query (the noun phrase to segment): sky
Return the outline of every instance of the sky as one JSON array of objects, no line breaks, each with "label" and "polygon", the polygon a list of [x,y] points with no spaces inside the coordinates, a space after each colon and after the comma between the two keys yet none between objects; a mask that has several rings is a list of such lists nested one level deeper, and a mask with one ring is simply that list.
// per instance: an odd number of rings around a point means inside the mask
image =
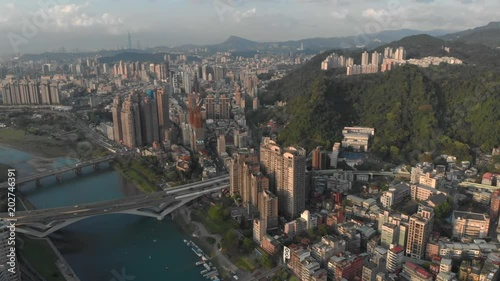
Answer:
[{"label": "sky", "polygon": [[462,30],[484,25],[492,21],[499,21],[500,1],[496,0],[89,0],[85,1],[73,0],[0,0],[0,54],[40,52],[57,50],[63,47],[68,50],[85,50],[114,49],[120,46],[124,47],[128,45],[127,32],[131,33],[133,47],[160,46],[176,46],[186,44],[216,44],[234,35],[257,41],[282,41],[318,37],[331,37],[357,35],[365,33],[373,33],[383,30],[407,28],[421,30],[443,29],[448,30]]}]

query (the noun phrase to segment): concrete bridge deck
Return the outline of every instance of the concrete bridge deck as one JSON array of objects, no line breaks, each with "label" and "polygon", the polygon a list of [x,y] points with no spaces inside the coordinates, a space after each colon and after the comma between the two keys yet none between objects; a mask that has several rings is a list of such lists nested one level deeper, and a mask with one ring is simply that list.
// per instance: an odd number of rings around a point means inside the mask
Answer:
[{"label": "concrete bridge deck", "polygon": [[350,173],[353,175],[362,175],[377,176],[381,176],[402,177],[410,177],[410,173],[400,173],[381,171],[356,171],[336,170],[318,170],[314,171],[311,171],[315,174],[323,175],[327,175],[337,173]]},{"label": "concrete bridge deck", "polygon": [[58,230],[83,219],[95,216],[107,214],[128,214],[151,217],[161,220],[167,215],[181,206],[203,195],[221,191],[222,189],[229,188],[229,176],[225,175],[212,179],[153,193],[140,195],[101,202],[82,204],[58,208],[33,210],[27,211],[17,212],[15,217],[10,217],[8,213],[0,213],[0,219],[14,220],[16,224],[16,231],[39,237],[44,237]]},{"label": "concrete bridge deck", "polygon": [[[17,187],[21,184],[33,181],[52,176],[57,176],[55,175],[62,174],[74,170],[79,169],[97,164],[114,160],[116,158],[116,154],[104,157],[95,159],[78,163],[72,165],[54,169],[49,171],[36,174],[19,178],[16,178],[15,182]],[[9,186],[7,182],[0,184],[0,188],[8,188]]]}]

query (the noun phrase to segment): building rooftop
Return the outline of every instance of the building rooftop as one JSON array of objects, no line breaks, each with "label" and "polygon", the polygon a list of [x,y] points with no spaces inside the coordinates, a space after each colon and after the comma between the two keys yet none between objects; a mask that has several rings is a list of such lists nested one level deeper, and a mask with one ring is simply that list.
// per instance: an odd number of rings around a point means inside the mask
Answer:
[{"label": "building rooftop", "polygon": [[390,249],[391,252],[396,253],[396,254],[404,251],[403,247],[398,245],[399,246],[396,246]]},{"label": "building rooftop", "polygon": [[488,214],[476,213],[460,211],[454,211],[453,215],[455,219],[456,218],[466,219],[481,220],[488,220],[489,218]]},{"label": "building rooftop", "polygon": [[429,278],[433,276],[423,268],[417,265],[412,263],[413,262],[406,262],[405,265],[411,270],[417,273],[417,275],[418,275],[424,278]]},{"label": "building rooftop", "polygon": [[400,183],[395,185],[391,188],[395,188],[397,190],[395,191],[400,191],[405,189],[409,189],[410,188],[408,184],[404,183]]},{"label": "building rooftop", "polygon": [[365,264],[365,268],[366,267],[370,269],[373,269],[377,267],[378,265],[375,263],[371,261],[369,261]]},{"label": "building rooftop", "polygon": [[443,203],[447,200],[448,197],[444,194],[440,193],[438,194],[432,195],[432,196],[428,198],[428,201],[432,202],[434,205],[435,206],[439,205]]}]

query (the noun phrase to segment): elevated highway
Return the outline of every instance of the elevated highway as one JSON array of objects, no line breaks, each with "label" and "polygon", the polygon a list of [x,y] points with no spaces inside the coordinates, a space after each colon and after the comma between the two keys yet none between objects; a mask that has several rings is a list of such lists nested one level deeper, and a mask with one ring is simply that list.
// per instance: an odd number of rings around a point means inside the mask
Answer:
[{"label": "elevated highway", "polygon": [[222,189],[229,188],[229,176],[227,175],[162,191],[123,198],[103,202],[91,203],[59,208],[33,210],[29,211],[17,212],[15,217],[10,217],[8,213],[4,213],[0,214],[0,219],[14,220],[16,223],[16,231],[38,237],[44,237],[58,230],[78,221],[91,217],[107,214],[130,214],[151,217],[161,220],[173,211],[185,204],[203,195],[221,191]]},{"label": "elevated highway", "polygon": [[500,187],[488,185],[477,183],[466,182],[462,182],[458,185],[466,188],[473,187],[479,189],[484,189],[492,191],[499,189],[500,189]]},{"label": "elevated highway", "polygon": [[311,172],[314,174],[319,175],[332,175],[337,174],[339,173],[352,175],[357,177],[360,176],[368,176],[370,180],[371,179],[375,176],[380,176],[401,177],[409,178],[411,173],[398,173],[394,172],[378,171],[356,171],[334,170],[316,170]]}]

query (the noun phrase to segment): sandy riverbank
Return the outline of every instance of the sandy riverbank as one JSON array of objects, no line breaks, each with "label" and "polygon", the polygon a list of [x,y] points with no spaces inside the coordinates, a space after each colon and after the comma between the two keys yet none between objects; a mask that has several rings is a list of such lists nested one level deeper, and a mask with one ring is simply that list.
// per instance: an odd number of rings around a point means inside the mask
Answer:
[{"label": "sandy riverbank", "polygon": [[[54,157],[50,154],[44,153],[44,151],[35,151],[25,150],[22,148],[11,145],[10,144],[0,143],[0,148],[7,148],[14,149],[28,153],[34,156],[26,162],[32,166],[34,170],[33,173],[40,173],[48,171],[53,169],[54,162],[63,157]],[[74,162],[79,160],[70,158],[65,158],[68,159],[67,164],[69,165]],[[10,159],[0,159],[0,164],[8,165],[5,163]],[[13,166],[11,164],[8,166]]]},{"label": "sandy riverbank", "polygon": [[74,143],[54,139],[49,136],[40,136],[27,134],[22,130],[11,128],[0,128],[0,145],[27,152],[41,157],[54,158],[67,156],[71,150],[70,146],[74,146]]}]

